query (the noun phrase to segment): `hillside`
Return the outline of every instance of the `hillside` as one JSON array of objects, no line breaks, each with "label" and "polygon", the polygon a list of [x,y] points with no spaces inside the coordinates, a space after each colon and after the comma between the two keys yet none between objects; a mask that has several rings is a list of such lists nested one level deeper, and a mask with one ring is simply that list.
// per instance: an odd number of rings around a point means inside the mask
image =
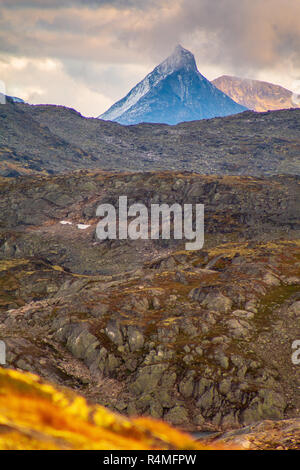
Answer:
[{"label": "hillside", "polygon": [[49,173],[60,173],[77,169],[97,169],[138,171],[165,170],[184,170],[207,174],[265,175],[280,174],[299,174],[300,130],[300,110],[290,110],[258,114],[251,111],[229,117],[183,123],[173,126],[161,124],[142,124],[134,126],[123,126],[118,123],[83,117],[74,110],[62,107],[46,105],[36,106],[9,103],[0,107],[0,174],[4,176],[16,176],[20,174]]}]

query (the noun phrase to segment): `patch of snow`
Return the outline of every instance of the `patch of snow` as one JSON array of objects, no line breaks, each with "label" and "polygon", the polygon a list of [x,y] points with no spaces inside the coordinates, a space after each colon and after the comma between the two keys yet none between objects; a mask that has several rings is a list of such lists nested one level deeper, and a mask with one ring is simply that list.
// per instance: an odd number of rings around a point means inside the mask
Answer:
[{"label": "patch of snow", "polygon": [[77,224],[77,228],[83,230],[84,230],[90,227],[90,225],[81,224]]},{"label": "patch of snow", "polygon": [[63,221],[65,220],[61,221],[60,220],[60,224],[65,225],[72,225],[72,222],[68,221]]}]

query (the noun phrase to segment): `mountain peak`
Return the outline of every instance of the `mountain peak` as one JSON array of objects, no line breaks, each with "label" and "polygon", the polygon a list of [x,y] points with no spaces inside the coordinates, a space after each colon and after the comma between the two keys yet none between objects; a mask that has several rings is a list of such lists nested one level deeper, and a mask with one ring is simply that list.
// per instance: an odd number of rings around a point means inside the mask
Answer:
[{"label": "mountain peak", "polygon": [[190,60],[194,60],[194,55],[188,50],[184,48],[179,44],[174,48],[173,54],[172,52],[171,56],[172,56],[180,58],[184,58]]},{"label": "mountain peak", "polygon": [[180,122],[228,115],[244,111],[246,108],[236,103],[213,85],[198,71],[194,55],[180,45],[177,45],[171,55],[156,67],[123,98],[113,105],[103,114],[99,118],[107,120],[113,120],[123,124],[133,124],[141,122],[158,122],[172,124]]},{"label": "mountain peak", "polygon": [[194,55],[191,52],[184,48],[179,44],[175,48],[172,54],[160,64],[157,68],[160,73],[167,74],[182,68],[189,70],[197,70],[197,68]]}]

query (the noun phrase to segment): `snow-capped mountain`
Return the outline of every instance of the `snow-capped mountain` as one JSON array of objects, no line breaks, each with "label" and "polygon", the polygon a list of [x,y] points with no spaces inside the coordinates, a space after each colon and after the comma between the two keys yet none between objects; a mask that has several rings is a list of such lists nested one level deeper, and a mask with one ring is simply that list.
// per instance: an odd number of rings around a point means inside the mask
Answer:
[{"label": "snow-capped mountain", "polygon": [[198,70],[192,53],[178,45],[170,56],[153,70],[122,99],[114,104],[103,114],[98,117],[101,119],[114,121],[124,124],[135,124],[143,122],[151,122],[173,124],[184,121],[197,120],[230,115],[245,111],[247,108],[238,104],[208,81]]}]

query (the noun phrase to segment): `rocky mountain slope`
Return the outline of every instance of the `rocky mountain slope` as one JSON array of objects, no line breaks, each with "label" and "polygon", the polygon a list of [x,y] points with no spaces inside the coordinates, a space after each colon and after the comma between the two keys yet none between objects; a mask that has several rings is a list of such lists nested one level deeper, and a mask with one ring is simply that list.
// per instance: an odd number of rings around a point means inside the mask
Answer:
[{"label": "rocky mountain slope", "polygon": [[231,115],[245,111],[247,108],[236,103],[212,84],[198,71],[194,57],[192,53],[178,45],[170,56],[160,64],[138,84],[123,98],[113,105],[103,114],[99,118],[118,122],[122,124],[137,124],[143,122],[175,124],[184,121],[189,121]]},{"label": "rocky mountain slope", "polygon": [[80,167],[82,160],[85,159],[87,165],[91,163],[91,157],[81,150],[58,136],[52,133],[49,128],[36,120],[26,111],[28,105],[24,105],[24,110],[9,100],[7,103],[0,106],[0,119],[1,123],[0,144],[0,173],[5,176],[16,176],[20,174],[28,174],[38,172],[43,173],[47,173],[59,172],[67,169],[71,170]]},{"label": "rocky mountain slope", "polygon": [[262,81],[242,78],[224,75],[212,81],[215,86],[233,99],[233,100],[249,109],[259,112],[263,112],[271,110],[279,110],[300,107],[300,101],[299,96],[294,98],[292,92],[278,85]]},{"label": "rocky mountain slope", "polygon": [[[219,177],[176,172],[125,174],[79,172],[67,176],[40,176],[1,180],[0,311],[0,337],[7,345],[7,366],[33,372],[55,383],[71,387],[91,400],[126,415],[148,415],[193,431],[230,429],[251,424],[263,419],[289,419],[299,415],[299,370],[291,359],[293,341],[299,337],[298,323],[300,310],[299,283],[299,179],[295,177],[254,178],[225,176]],[[153,203],[205,203],[205,245],[202,251],[186,252],[181,240],[109,241],[101,242],[95,238],[96,208],[100,202],[116,204],[119,195],[128,194],[130,203],[143,201],[147,206]],[[85,230],[80,230],[77,224],[85,224]]]},{"label": "rocky mountain slope", "polygon": [[7,176],[39,173],[46,174],[61,173],[83,168],[143,171],[152,170],[187,170],[207,174],[265,175],[278,174],[299,174],[300,130],[300,110],[293,110],[259,114],[248,112],[229,117],[198,121],[171,126],[160,124],[142,124],[134,126],[123,126],[117,123],[85,118],[72,109],[56,106],[33,106],[9,103],[0,106],[0,175]]}]

